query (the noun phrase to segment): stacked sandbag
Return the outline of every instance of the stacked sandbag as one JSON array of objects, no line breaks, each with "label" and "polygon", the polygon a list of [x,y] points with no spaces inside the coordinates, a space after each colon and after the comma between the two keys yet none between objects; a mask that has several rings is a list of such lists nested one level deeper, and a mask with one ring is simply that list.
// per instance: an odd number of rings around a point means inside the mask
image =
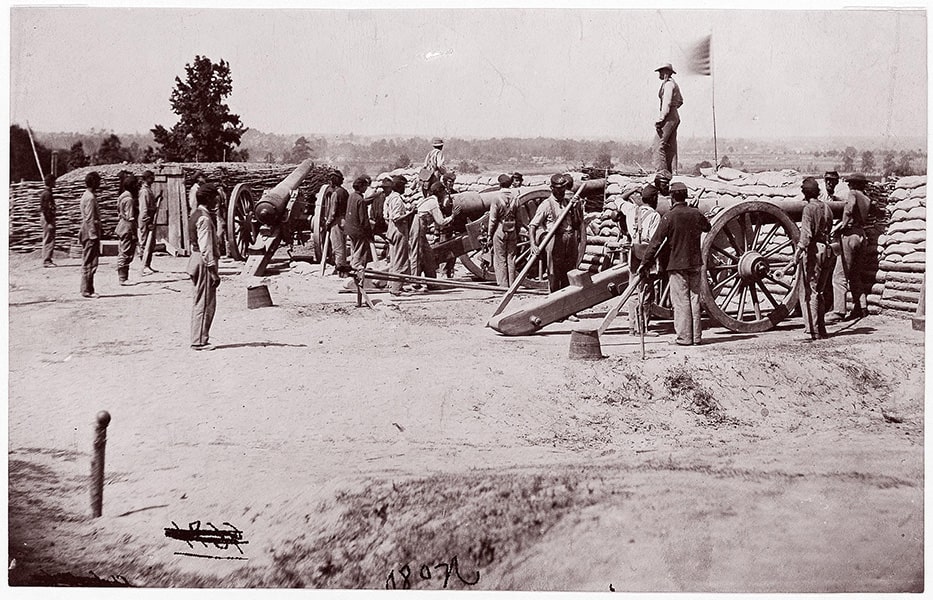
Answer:
[{"label": "stacked sandbag", "polygon": [[926,198],[926,176],[914,176],[901,178],[896,183],[887,203],[887,227],[877,240],[880,256],[875,282],[868,297],[869,308],[880,309],[887,313],[909,317],[914,315],[919,301],[925,269]]},{"label": "stacked sandbag", "polygon": [[[97,171],[101,176],[101,186],[98,192],[98,202],[105,238],[114,238],[113,231],[117,223],[116,203],[120,171],[128,171],[139,176],[146,170],[158,171],[160,167],[180,167],[184,174],[186,194],[195,181],[194,177],[199,170],[204,172],[209,182],[221,185],[229,194],[238,183],[245,183],[250,187],[254,198],[258,198],[264,190],[274,187],[295,169],[298,165],[276,165],[261,163],[158,163],[154,164],[131,164],[99,165],[79,168],[64,174],[57,179],[54,194],[57,206],[56,237],[56,249],[67,250],[77,236],[80,225],[80,213],[79,200],[85,189],[84,180],[86,173]],[[23,182],[10,185],[10,250],[17,252],[29,252],[41,248],[42,238],[39,210],[39,196],[44,187],[41,182]],[[306,198],[313,204],[314,195],[321,184],[327,181],[333,168],[322,165],[314,167],[299,188]]]}]

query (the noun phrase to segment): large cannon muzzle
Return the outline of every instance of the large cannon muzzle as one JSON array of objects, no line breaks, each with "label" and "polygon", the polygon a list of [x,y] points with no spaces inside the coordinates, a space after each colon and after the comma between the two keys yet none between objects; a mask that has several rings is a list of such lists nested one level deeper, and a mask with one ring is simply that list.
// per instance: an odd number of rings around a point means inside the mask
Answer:
[{"label": "large cannon muzzle", "polygon": [[313,167],[312,163],[310,159],[304,161],[290,174],[272,189],[265,191],[254,207],[254,215],[261,224],[269,226],[274,226],[283,222],[287,218],[286,211],[291,192],[295,191]]}]

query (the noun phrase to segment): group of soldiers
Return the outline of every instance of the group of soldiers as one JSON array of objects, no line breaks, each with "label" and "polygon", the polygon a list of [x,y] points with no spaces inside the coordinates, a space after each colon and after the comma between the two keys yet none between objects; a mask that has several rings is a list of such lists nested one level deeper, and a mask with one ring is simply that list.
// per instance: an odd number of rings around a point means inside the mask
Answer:
[{"label": "group of soldiers", "polygon": [[[186,270],[194,285],[194,304],[192,314],[192,348],[198,350],[211,349],[209,334],[216,306],[216,289],[220,283],[218,260],[224,253],[223,228],[223,205],[225,197],[221,188],[208,183],[202,171],[198,172],[189,197],[188,231],[193,250]],[[155,243],[154,228],[160,200],[151,189],[155,179],[153,172],[147,169],[139,177],[129,172],[121,173],[117,201],[118,220],[115,231],[118,241],[117,274],[120,285],[129,285],[129,270],[135,256],[141,261],[140,276],[144,277],[156,273],[151,264]],[[79,203],[81,221],[77,238],[82,248],[82,263],[80,279],[80,294],[89,299],[99,298],[94,281],[99,262],[103,232],[97,197],[103,180],[96,170],[85,175],[85,189]],[[40,217],[43,233],[43,267],[56,267],[53,259],[56,219],[56,206],[54,197],[55,177],[49,174],[44,180],[45,187],[40,196]]]}]

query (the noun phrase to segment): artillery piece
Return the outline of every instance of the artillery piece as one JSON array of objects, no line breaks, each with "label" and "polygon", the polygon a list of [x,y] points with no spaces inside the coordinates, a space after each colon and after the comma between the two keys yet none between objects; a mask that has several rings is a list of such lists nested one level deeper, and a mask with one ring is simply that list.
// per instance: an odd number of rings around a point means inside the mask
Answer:
[{"label": "artillery piece", "polygon": [[258,201],[254,202],[252,191],[246,183],[235,185],[230,197],[227,210],[228,245],[233,259],[246,260],[243,274],[261,276],[282,241],[291,241],[297,237],[301,242],[301,234],[308,229],[307,204],[298,189],[313,167],[311,160],[305,160],[287,177],[271,189],[265,191]]},{"label": "artillery piece", "polygon": [[[791,314],[797,303],[801,279],[798,271],[792,281],[784,281],[773,273],[790,263],[799,237],[798,223],[806,203],[802,199],[764,200],[701,198],[696,203],[698,209],[711,219],[712,229],[704,235],[701,244],[704,276],[701,281],[701,301],[708,315],[728,330],[743,333],[762,332],[772,328]],[[488,326],[506,335],[528,335],[546,325],[610,299],[629,284],[628,264],[618,264],[595,275],[578,271],[571,272],[569,287],[527,304],[512,312],[495,315]],[[670,294],[665,279],[656,284],[657,305],[654,312],[670,316]],[[671,209],[670,199],[662,196],[659,200],[658,210],[662,215]],[[830,202],[835,219],[841,215],[845,202]]]}]

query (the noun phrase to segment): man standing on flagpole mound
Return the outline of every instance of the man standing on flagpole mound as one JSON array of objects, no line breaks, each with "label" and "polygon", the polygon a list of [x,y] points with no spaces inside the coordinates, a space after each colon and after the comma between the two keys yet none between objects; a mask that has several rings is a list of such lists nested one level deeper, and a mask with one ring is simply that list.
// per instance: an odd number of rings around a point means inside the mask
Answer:
[{"label": "man standing on flagpole mound", "polygon": [[658,93],[660,101],[660,112],[655,124],[658,148],[657,172],[664,170],[675,174],[677,147],[677,129],[680,123],[678,108],[683,105],[683,99],[678,84],[672,79],[672,75],[676,73],[669,62],[655,69],[662,83]]}]

